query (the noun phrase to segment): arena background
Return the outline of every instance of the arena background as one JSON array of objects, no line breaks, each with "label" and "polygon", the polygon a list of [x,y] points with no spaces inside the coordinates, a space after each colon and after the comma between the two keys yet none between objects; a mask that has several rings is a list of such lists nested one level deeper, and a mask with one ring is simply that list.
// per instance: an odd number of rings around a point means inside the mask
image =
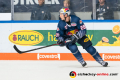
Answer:
[{"label": "arena background", "polygon": [[[15,8],[12,11],[15,11],[12,13],[14,20],[30,20],[31,13],[31,9],[32,10],[34,6],[38,4],[38,0],[12,0],[13,1],[14,5],[12,8]],[[92,1],[93,0],[69,0],[71,1],[70,6],[71,4],[70,9],[72,9],[74,11],[76,15],[80,17],[81,19],[86,20],[91,20],[91,15],[93,6]],[[63,6],[63,0],[45,0],[45,6],[48,6],[50,12],[52,17],[52,20],[58,20],[59,18],[58,19],[59,13],[58,14],[59,9]],[[119,18],[120,20],[120,0],[106,0],[107,2],[108,3],[109,3],[111,8],[113,9],[114,13],[114,18],[118,20]],[[0,6],[3,6],[1,7],[0,8],[0,13],[6,13],[11,12],[11,5],[12,2],[10,2],[11,0],[5,0],[1,0]],[[96,0],[96,4],[98,1],[99,0]]]},{"label": "arena background", "polygon": [[[109,63],[109,67],[103,67],[95,61],[94,60],[91,55],[86,52],[79,44],[78,47],[82,54],[88,65],[88,67],[87,68],[83,68],[79,62],[77,62],[77,61],[70,51],[64,47],[54,46],[47,48],[39,50],[34,51],[29,53],[18,54],[14,49],[13,46],[16,45],[19,49],[23,51],[31,49],[45,46],[51,44],[56,43],[55,32],[58,22],[58,18],[59,12],[58,14],[59,9],[63,6],[63,0],[45,0],[45,5],[48,6],[52,16],[52,20],[45,20],[31,21],[30,18],[32,8],[37,4],[37,0],[11,0],[14,1],[14,5],[10,5],[13,4],[10,0],[0,0],[0,21],[0,34],[0,79],[3,80],[74,80],[107,80],[119,80],[120,78],[120,30],[116,33],[113,29],[117,27],[120,27],[120,10],[119,6],[120,0],[105,0],[110,3],[111,3],[111,6],[114,12],[114,16],[116,20],[91,20],[92,6],[92,0],[71,0],[71,8],[75,13],[78,16],[82,19],[86,26],[88,31],[87,35],[92,42],[93,42],[93,46],[97,49],[103,59]],[[38,34],[44,37],[41,40],[38,44],[35,41],[31,41],[29,40],[25,42],[24,39],[24,35],[31,35],[38,36]],[[83,76],[77,75],[76,77],[72,78],[70,76],[70,72],[73,71],[77,73],[93,74],[93,73],[97,74],[101,74],[96,76],[90,75],[81,75]],[[20,40],[19,42],[18,39],[17,35],[22,36],[23,36]],[[32,43],[35,42],[36,44],[32,45],[30,44],[26,46],[26,43]],[[33,32],[30,34],[28,34],[28,30],[29,31]],[[5,17],[7,21],[3,21],[4,19]],[[106,40],[102,41],[104,37],[105,39]],[[113,74],[117,74],[118,75],[113,75]]]},{"label": "arena background", "polygon": [[[14,12],[15,12],[14,16],[14,20],[30,20],[31,12],[32,8],[36,5],[38,0],[25,0],[22,2],[19,0],[15,0],[14,5],[15,5],[14,8]],[[69,0],[71,1],[70,6],[71,4],[70,9],[72,9],[75,13],[75,14],[81,18],[82,19],[87,20],[91,20],[92,6],[92,0]],[[59,19],[58,15],[59,16],[58,10],[59,11],[62,6],[63,8],[63,0],[45,0],[45,5],[48,6],[50,13],[51,11],[52,20],[57,20]],[[114,15],[115,19],[120,19],[119,8],[119,0],[106,0],[110,5],[114,11]],[[98,1],[99,0],[96,0],[96,4]]]}]

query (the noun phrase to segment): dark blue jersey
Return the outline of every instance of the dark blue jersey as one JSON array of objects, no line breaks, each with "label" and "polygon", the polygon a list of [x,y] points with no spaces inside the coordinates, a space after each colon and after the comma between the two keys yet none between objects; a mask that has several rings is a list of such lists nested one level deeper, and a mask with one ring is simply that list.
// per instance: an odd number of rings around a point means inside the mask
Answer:
[{"label": "dark blue jersey", "polygon": [[69,24],[62,20],[59,21],[57,28],[56,34],[56,38],[63,37],[65,39],[70,37],[71,35],[76,34],[76,32],[80,31],[81,30],[85,30],[86,32],[86,28],[84,24],[80,18],[74,15],[70,15],[70,24]]}]

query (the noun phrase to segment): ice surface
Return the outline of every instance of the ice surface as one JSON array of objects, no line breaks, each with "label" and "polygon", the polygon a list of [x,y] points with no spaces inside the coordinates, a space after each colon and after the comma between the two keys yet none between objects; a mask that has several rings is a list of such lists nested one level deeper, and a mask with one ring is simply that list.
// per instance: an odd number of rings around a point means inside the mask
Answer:
[{"label": "ice surface", "polygon": [[[84,80],[82,79],[87,80],[120,80],[120,62],[118,61],[113,61],[109,62],[108,61],[109,65],[108,67],[102,67],[101,65],[94,61],[87,61],[88,66],[87,68],[83,68],[79,62],[75,61],[0,61],[0,80]],[[116,76],[94,76],[96,77],[90,76],[76,76],[76,78],[70,78],[69,74],[71,71],[75,71],[77,73],[118,73],[118,75]]]}]

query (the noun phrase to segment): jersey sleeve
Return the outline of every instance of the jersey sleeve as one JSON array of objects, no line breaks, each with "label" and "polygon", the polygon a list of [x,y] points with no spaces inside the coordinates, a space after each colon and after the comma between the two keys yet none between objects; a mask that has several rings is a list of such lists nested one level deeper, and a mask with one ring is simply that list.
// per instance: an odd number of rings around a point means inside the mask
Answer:
[{"label": "jersey sleeve", "polygon": [[77,27],[78,31],[83,30],[84,30],[86,34],[86,26],[85,25],[80,18],[78,18],[77,23]]},{"label": "jersey sleeve", "polygon": [[57,40],[59,37],[63,37],[64,39],[64,29],[62,29],[62,25],[58,24],[56,32],[56,36]]}]

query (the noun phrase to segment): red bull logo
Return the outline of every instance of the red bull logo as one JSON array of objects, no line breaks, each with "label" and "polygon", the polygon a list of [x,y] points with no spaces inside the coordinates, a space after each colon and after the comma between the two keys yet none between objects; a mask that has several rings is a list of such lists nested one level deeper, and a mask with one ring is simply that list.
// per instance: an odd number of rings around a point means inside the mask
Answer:
[{"label": "red bull logo", "polygon": [[67,33],[67,35],[71,36],[71,35],[75,34],[77,34],[75,33],[79,31],[76,29],[74,30],[73,30]]},{"label": "red bull logo", "polygon": [[69,12],[69,8],[65,8],[66,13],[68,10]]},{"label": "red bull logo", "polygon": [[63,8],[64,12],[70,11],[69,10],[69,8]]}]

